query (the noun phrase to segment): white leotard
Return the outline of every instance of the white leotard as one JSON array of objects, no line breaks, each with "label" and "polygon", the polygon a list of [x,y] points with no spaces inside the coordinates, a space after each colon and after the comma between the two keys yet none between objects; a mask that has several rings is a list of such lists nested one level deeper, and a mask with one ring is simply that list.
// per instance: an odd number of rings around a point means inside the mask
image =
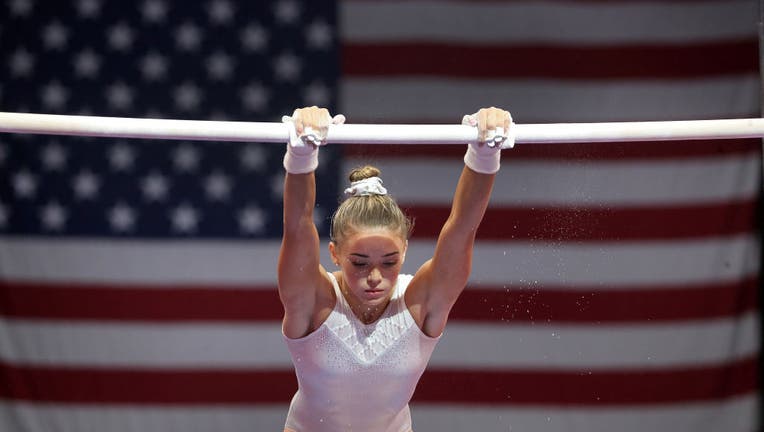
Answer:
[{"label": "white leotard", "polygon": [[312,333],[296,340],[284,336],[296,370],[299,387],[292,401],[284,428],[298,432],[349,431],[378,432],[401,432],[411,430],[411,418],[408,403],[439,339],[426,336],[416,324],[404,302],[404,294],[412,275],[399,275],[390,303],[377,321],[368,325],[361,323],[351,310],[333,275],[329,273],[337,298],[336,304],[326,321]]}]

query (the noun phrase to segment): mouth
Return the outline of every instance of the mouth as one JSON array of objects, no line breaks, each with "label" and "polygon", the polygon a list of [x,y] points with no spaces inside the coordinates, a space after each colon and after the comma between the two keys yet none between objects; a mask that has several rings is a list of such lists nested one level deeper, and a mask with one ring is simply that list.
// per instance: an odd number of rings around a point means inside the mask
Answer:
[{"label": "mouth", "polygon": [[384,290],[380,289],[368,289],[363,292],[369,297],[373,297],[375,298],[381,296],[384,292]]}]

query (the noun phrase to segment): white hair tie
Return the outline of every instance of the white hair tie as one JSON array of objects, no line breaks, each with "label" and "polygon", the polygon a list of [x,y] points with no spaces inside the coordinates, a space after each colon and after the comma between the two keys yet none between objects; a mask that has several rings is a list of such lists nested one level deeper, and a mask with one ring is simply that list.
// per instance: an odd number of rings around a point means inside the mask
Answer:
[{"label": "white hair tie", "polygon": [[350,187],[344,190],[345,194],[354,196],[355,197],[359,196],[382,195],[387,195],[387,190],[382,185],[382,180],[378,177],[375,176],[352,182]]}]

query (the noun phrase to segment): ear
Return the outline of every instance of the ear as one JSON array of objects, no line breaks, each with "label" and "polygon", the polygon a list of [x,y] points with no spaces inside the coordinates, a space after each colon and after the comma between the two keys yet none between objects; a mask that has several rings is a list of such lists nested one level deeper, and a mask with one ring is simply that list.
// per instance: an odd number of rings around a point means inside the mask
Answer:
[{"label": "ear", "polygon": [[332,260],[335,265],[339,265],[338,249],[335,243],[333,242],[329,242],[328,247],[330,254]]}]

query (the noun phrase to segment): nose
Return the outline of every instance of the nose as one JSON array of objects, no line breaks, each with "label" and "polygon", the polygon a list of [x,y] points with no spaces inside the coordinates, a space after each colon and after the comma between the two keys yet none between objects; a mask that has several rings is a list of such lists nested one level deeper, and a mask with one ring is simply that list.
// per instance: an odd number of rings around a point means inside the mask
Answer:
[{"label": "nose", "polygon": [[376,287],[382,280],[382,276],[381,273],[378,268],[374,267],[376,268],[371,269],[371,270],[368,275],[367,280],[368,285],[372,288]]}]

